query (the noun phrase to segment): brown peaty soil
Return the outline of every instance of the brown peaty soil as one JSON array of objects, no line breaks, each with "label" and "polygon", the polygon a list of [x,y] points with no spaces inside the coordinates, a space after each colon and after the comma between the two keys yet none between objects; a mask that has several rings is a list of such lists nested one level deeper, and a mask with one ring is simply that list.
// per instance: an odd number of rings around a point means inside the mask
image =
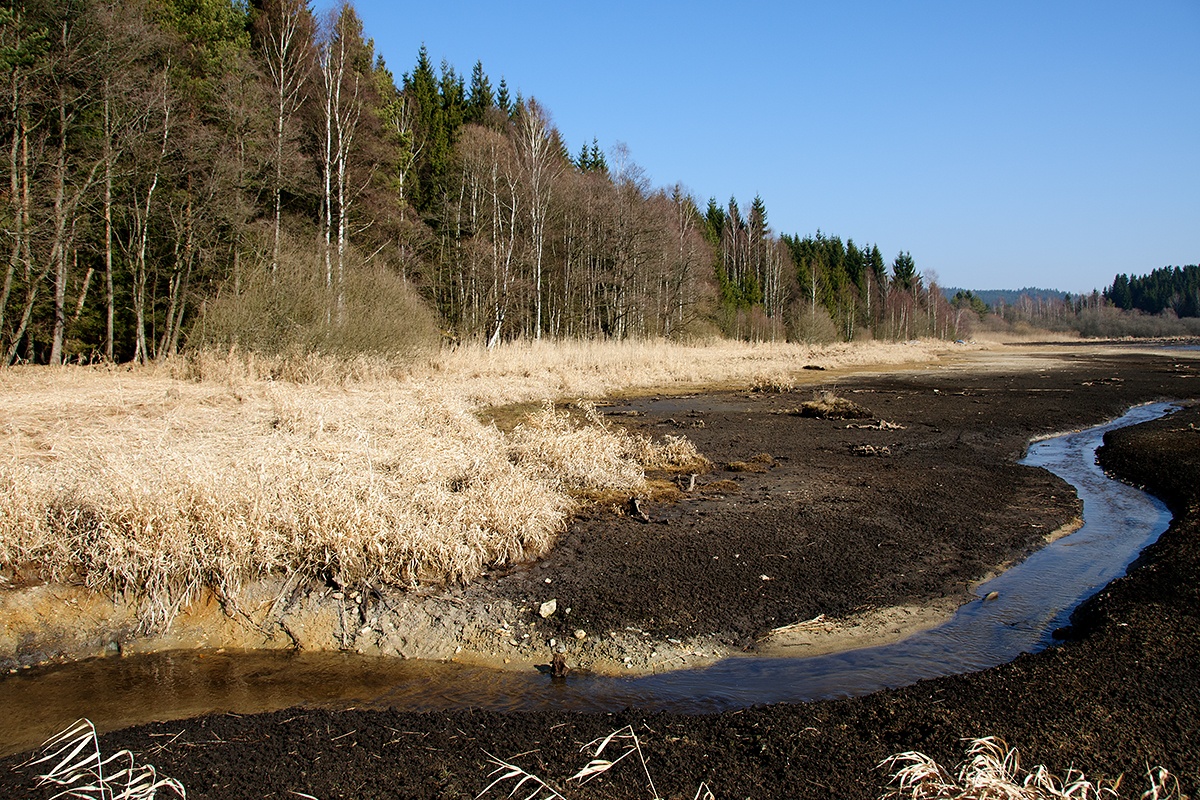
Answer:
[{"label": "brown peaty soil", "polygon": [[[651,522],[599,508],[577,521],[544,562],[490,577],[464,593],[506,599],[525,608],[538,640],[583,629],[591,639],[631,627],[650,633],[652,641],[709,635],[728,648],[754,647],[771,629],[820,615],[843,619],[876,608],[954,599],[991,570],[1027,552],[1078,513],[1074,495],[1058,478],[1016,464],[1029,438],[1098,423],[1139,402],[1200,396],[1196,360],[1114,352],[1065,354],[991,369],[943,368],[898,375],[846,377],[827,387],[901,428],[857,428],[864,421],[819,419],[789,414],[812,395],[743,393],[639,400],[608,411],[637,430],[687,434],[717,466],[674,503],[648,500],[641,505]],[[962,738],[995,735],[1020,748],[1024,764],[1084,770],[1091,778],[1129,773],[1126,794],[1137,795],[1146,765],[1166,765],[1192,794],[1200,787],[1200,509],[1200,407],[1193,406],[1163,420],[1112,434],[1102,454],[1107,467],[1163,496],[1176,516],[1172,527],[1125,578],[1114,582],[1078,611],[1070,642],[985,672],[938,679],[855,699],[762,707],[714,715],[440,712],[292,710],[246,717],[220,716],[145,726],[104,735],[105,749],[129,747],[187,786],[189,797],[474,797],[488,782],[488,752],[511,760],[559,785],[586,761],[579,746],[629,723],[638,731],[659,793],[691,798],[702,781],[719,797],[877,797],[888,777],[877,765],[891,754],[916,748],[952,766],[962,758]],[[644,777],[631,763],[567,796],[648,798]],[[0,794],[31,797],[27,775],[0,767]],[[549,588],[563,612],[543,621],[535,612]]]}]

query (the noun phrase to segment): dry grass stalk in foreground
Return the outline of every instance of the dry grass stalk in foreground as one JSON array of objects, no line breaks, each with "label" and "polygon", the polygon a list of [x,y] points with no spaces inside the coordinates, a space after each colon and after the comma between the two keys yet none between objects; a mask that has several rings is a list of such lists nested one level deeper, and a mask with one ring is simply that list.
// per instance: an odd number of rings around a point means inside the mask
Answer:
[{"label": "dry grass stalk in foreground", "polygon": [[123,750],[106,757],[102,757],[95,728],[91,720],[81,719],[44,743],[31,760],[21,766],[46,770],[35,776],[38,787],[56,787],[61,789],[53,798],[81,798],[99,800],[153,800],[162,791],[186,799],[186,789],[178,781],[158,774],[154,767],[148,764],[138,765],[131,751]]},{"label": "dry grass stalk in foreground", "polygon": [[[661,800],[648,767],[645,755],[633,727],[629,725],[582,745],[581,752],[591,751],[591,757],[588,763],[568,779],[582,785],[597,777],[606,773],[626,758],[633,756],[640,766],[652,800]],[[561,792],[543,779],[525,770],[521,767],[489,755],[489,761],[496,767],[488,777],[493,777],[492,782],[477,795],[477,800],[499,785],[513,781],[508,797],[515,797],[527,783],[533,790],[527,794],[520,794],[527,800],[567,800]],[[714,795],[703,781],[696,791],[694,800],[715,800]],[[605,750],[614,744],[624,752],[614,758],[603,758]]]},{"label": "dry grass stalk in foreground", "polygon": [[351,586],[470,580],[489,565],[529,560],[545,552],[578,504],[574,491],[632,491],[642,484],[645,465],[697,456],[683,439],[654,444],[608,427],[592,409],[575,418],[548,407],[511,435],[482,424],[463,400],[424,386],[390,380],[342,386],[301,385],[264,381],[233,386],[178,381],[148,372],[50,370],[0,376],[0,446],[10,457],[0,459],[0,566],[34,578],[81,580],[95,590],[133,593],[141,599],[145,627],[165,626],[204,587],[231,601],[245,581],[284,573]]},{"label": "dry grass stalk in foreground", "polygon": [[[917,752],[902,753],[885,760],[880,767],[895,770],[885,800],[1065,800],[1115,800],[1120,797],[1120,779],[1110,783],[1089,781],[1083,773],[1072,769],[1060,780],[1040,764],[1027,773],[1021,771],[1018,752],[992,736],[971,740],[966,753],[968,759],[960,765],[957,775],[953,775],[929,757]],[[1142,800],[1168,800],[1181,797],[1178,782],[1163,768],[1149,771],[1150,788],[1141,794]]]},{"label": "dry grass stalk in foreground", "polygon": [[[1020,767],[1018,753],[993,736],[971,740],[967,750],[967,759],[954,776],[927,756],[916,752],[901,753],[886,759],[879,767],[895,771],[882,800],[1059,800],[1119,800],[1120,779],[1112,783],[1091,782],[1080,772],[1071,770],[1060,780],[1041,765],[1024,774]],[[651,776],[644,752],[632,726],[627,726],[583,746],[582,751],[592,751],[591,761],[568,779],[583,784],[595,777],[606,773],[626,758],[633,757],[641,766],[651,798],[659,800],[660,796]],[[488,755],[495,768],[489,776],[493,781],[477,796],[477,800],[499,786],[512,786],[507,796],[514,797],[522,790],[527,800],[566,800],[562,792],[543,779],[508,761]],[[1163,768],[1149,771],[1150,788],[1140,795],[1143,800],[1186,800],[1176,780]],[[715,800],[714,793],[702,782],[695,793],[695,800]],[[624,751],[615,758],[602,758],[605,749],[614,744]]]}]

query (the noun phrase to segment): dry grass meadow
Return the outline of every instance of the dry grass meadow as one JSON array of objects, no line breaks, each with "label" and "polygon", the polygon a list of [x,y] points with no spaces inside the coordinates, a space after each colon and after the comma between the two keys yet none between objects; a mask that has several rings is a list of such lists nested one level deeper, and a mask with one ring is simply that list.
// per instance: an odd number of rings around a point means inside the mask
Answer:
[{"label": "dry grass meadow", "polygon": [[[947,345],[928,343],[822,347],[725,343],[689,346],[662,343],[518,344],[491,351],[465,346],[404,367],[370,359],[260,358],[248,354],[200,355],[153,367],[15,368],[0,372],[0,575],[9,585],[45,580],[78,581],[97,591],[137,597],[146,629],[165,626],[203,587],[232,598],[245,583],[270,574],[356,586],[469,580],[488,566],[534,558],[549,548],[583,498],[604,492],[632,495],[644,488],[646,468],[693,470],[699,454],[681,437],[650,442],[608,425],[587,401],[565,409],[553,403],[639,390],[684,390],[715,386],[793,386],[807,364],[829,368],[922,362],[936,357]],[[478,412],[492,404],[535,404],[510,431],[482,422]]]}]

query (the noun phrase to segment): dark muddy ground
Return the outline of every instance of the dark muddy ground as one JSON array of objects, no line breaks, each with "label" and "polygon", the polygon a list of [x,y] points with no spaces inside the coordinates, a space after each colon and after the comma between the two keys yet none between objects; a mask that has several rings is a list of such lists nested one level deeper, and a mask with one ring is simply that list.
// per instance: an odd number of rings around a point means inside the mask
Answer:
[{"label": "dark muddy ground", "polygon": [[[1031,436],[1096,424],[1139,402],[1200,397],[1198,361],[1113,351],[1107,354],[1072,353],[1025,364],[838,379],[833,389],[904,429],[876,430],[785,413],[810,397],[811,388],[798,393],[645,400],[609,412],[640,411],[622,419],[638,430],[687,434],[716,465],[678,504],[644,503],[650,524],[598,509],[574,525],[544,564],[491,578],[489,591],[515,599],[537,599],[539,583],[552,576],[558,601],[573,615],[540,631],[549,636],[577,626],[598,630],[637,626],[661,638],[713,632],[732,645],[746,646],[772,628],[796,620],[955,595],[996,565],[1018,556],[1078,512],[1073,494],[1058,478],[1014,464]],[[891,754],[916,748],[952,766],[962,758],[962,738],[994,735],[1021,749],[1023,764],[1080,769],[1093,778],[1127,773],[1125,795],[1137,796],[1147,764],[1168,766],[1193,794],[1200,785],[1200,409],[1191,407],[1163,420],[1110,434],[1102,461],[1120,475],[1159,494],[1175,512],[1175,523],[1128,576],[1111,584],[1077,613],[1069,642],[985,672],[939,679],[855,699],[756,708],[716,715],[455,712],[425,715],[389,712],[293,710],[250,717],[219,716],[140,727],[103,736],[105,749],[130,748],[187,786],[189,797],[474,797],[488,782],[488,752],[509,759],[559,785],[588,760],[579,746],[627,724],[636,729],[662,796],[691,798],[702,781],[719,797],[877,797],[887,778],[878,763]],[[650,797],[644,774],[624,763],[605,778],[565,793],[574,797]],[[0,794],[36,796],[12,758],[0,766]]]}]

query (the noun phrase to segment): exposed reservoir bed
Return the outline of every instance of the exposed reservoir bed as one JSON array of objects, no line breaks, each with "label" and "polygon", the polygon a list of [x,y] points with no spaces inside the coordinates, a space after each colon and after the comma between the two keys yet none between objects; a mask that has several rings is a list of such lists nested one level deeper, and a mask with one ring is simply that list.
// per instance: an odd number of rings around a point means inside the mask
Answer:
[{"label": "exposed reservoir bed", "polygon": [[614,678],[578,672],[559,682],[533,671],[496,670],[455,664],[364,657],[338,653],[219,652],[183,651],[80,662],[28,671],[0,681],[0,739],[6,752],[27,748],[79,716],[87,716],[107,730],[159,719],[175,719],[215,712],[251,713],[302,704],[335,708],[368,707],[423,711],[468,708],[514,711],[551,708],[581,711],[615,711],[628,707],[689,713],[721,711],[753,705],[859,695],[927,678],[987,668],[1049,645],[1053,633],[1081,600],[1124,571],[1140,550],[1165,530],[1170,515],[1162,504],[1144,493],[1106,477],[1095,463],[1095,451],[1107,430],[1156,418],[1171,409],[1166,403],[1135,407],[1117,421],[1032,444],[1024,463],[1047,469],[1075,486],[1083,502],[1083,528],[1054,542],[977,589],[978,599],[963,606],[949,623],[889,645],[805,658],[733,657],[707,667],[632,678]]}]

